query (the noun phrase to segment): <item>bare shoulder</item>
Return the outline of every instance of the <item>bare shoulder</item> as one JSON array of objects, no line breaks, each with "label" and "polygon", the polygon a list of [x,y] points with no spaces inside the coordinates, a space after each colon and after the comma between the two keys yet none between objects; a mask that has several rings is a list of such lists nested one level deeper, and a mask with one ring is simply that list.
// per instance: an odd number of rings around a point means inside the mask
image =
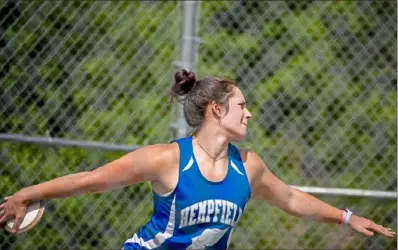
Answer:
[{"label": "bare shoulder", "polygon": [[175,164],[173,163],[178,163],[179,159],[179,149],[177,143],[172,143],[168,144],[155,144],[146,146],[138,149],[132,152],[133,158],[136,158],[138,160],[142,160],[149,161],[158,166],[169,166]]},{"label": "bare shoulder", "polygon": [[239,151],[247,174],[249,179],[249,182],[252,183],[255,178],[259,176],[266,170],[266,166],[262,159],[253,151],[249,149],[243,148],[239,148]]},{"label": "bare shoulder", "polygon": [[165,158],[165,160],[170,159],[174,158],[172,157],[178,154],[178,147],[177,143],[171,143],[169,144],[154,144],[142,147],[132,152],[136,152],[136,154],[142,154],[148,156],[156,157],[160,157],[161,159]]},{"label": "bare shoulder", "polygon": [[175,142],[168,144],[159,144],[157,149],[160,155],[162,156],[161,159],[165,165],[170,166],[177,166],[178,168],[179,158],[179,147],[177,143]]},{"label": "bare shoulder", "polygon": [[163,175],[177,166],[178,166],[179,156],[179,149],[177,143],[172,143],[168,144],[154,144],[142,147],[129,153],[127,157],[131,164],[134,168],[138,174],[142,175],[147,180],[153,180],[161,178]]},{"label": "bare shoulder", "polygon": [[151,145],[141,149],[133,151],[137,153],[136,157],[138,161],[145,161],[149,162],[148,168],[152,168],[152,178],[148,179],[152,181],[152,186],[154,191],[159,194],[164,194],[169,192],[174,189],[178,180],[179,156],[179,148],[178,143],[174,142],[169,144],[157,144]]}]

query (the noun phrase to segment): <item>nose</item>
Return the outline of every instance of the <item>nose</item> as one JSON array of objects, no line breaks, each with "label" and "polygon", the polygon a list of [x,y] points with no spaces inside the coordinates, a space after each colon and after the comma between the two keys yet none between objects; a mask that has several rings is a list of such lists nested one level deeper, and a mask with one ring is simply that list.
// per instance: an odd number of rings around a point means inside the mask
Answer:
[{"label": "nose", "polygon": [[250,119],[252,116],[252,114],[248,111],[250,110],[246,109],[246,116],[245,114],[246,119]]}]

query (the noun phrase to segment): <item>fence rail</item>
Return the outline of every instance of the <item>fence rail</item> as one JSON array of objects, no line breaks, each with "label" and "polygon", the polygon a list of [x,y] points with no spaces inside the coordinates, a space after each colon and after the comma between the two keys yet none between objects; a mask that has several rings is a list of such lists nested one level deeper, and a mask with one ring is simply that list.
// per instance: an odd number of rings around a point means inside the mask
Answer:
[{"label": "fence rail", "polygon": [[[34,137],[22,135],[14,134],[6,134],[0,133],[0,141],[6,141],[22,143],[33,144],[48,146],[76,147],[90,149],[96,149],[105,150],[126,152],[130,152],[135,150],[140,147],[136,145],[123,145],[89,141],[71,140],[59,138],[43,137]],[[341,188],[310,187],[310,186],[291,186],[305,192],[316,195],[319,194],[329,196],[342,196],[355,197],[372,198],[393,199],[397,200],[397,192],[393,192],[374,190],[349,189]]]},{"label": "fence rail", "polygon": [[[348,207],[359,214],[392,228],[397,228],[397,1],[96,1],[33,1],[7,0],[0,3],[0,194],[10,194],[21,188],[63,175],[93,169],[117,158],[127,152],[149,144],[166,143],[188,132],[179,106],[169,102],[174,70],[180,67],[193,68],[198,78],[216,76],[228,77],[236,81],[244,94],[253,118],[249,121],[247,139],[237,145],[255,151],[267,164],[272,172],[286,183],[317,196],[336,207]],[[52,249],[56,248],[87,249],[116,249],[141,226],[146,223],[152,211],[150,183],[144,183],[108,193],[48,201],[46,213],[39,225],[27,234],[16,236],[0,233],[0,249]],[[255,199],[251,199],[233,235],[230,249],[396,249],[397,240],[380,237],[365,238],[344,228],[300,220]]]}]

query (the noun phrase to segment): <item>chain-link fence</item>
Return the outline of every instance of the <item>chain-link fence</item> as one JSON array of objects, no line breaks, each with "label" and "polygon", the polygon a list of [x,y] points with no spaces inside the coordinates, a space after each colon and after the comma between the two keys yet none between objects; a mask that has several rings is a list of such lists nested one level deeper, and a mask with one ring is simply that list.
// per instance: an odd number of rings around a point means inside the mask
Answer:
[{"label": "chain-link fence", "polygon": [[[396,132],[397,4],[393,1],[211,1],[200,3],[199,23],[196,70],[198,76],[226,76],[236,80],[244,92],[253,117],[249,125],[248,139],[241,145],[255,150],[279,178],[291,185],[396,191],[397,181]],[[180,61],[183,19],[183,2],[66,1],[1,1],[0,6],[0,108],[1,112],[0,133],[80,140],[142,146],[153,143],[168,143],[172,138],[177,109],[168,103],[175,62]],[[28,233],[17,236],[0,232],[0,249],[93,249],[121,248],[123,242],[148,220],[152,212],[151,186],[147,183],[107,193],[48,201],[45,215],[37,226]],[[235,249],[339,249],[343,248],[396,249],[397,241],[379,236],[368,238],[336,225],[319,224],[292,217],[262,202],[251,200],[235,231],[230,248]],[[0,195],[8,195],[22,187],[74,172],[93,169],[123,154],[99,149],[72,148],[58,145],[47,146],[1,140]],[[350,207],[354,212],[397,230],[396,199],[353,197],[348,196],[334,197],[324,195],[320,198],[338,207]]]}]

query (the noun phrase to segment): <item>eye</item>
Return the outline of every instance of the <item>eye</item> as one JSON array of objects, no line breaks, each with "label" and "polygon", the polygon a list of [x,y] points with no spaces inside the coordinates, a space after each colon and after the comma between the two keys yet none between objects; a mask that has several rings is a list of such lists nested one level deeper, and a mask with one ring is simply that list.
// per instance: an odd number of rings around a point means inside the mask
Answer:
[{"label": "eye", "polygon": [[240,105],[242,108],[243,110],[246,106],[246,103],[244,102],[237,104]]}]

